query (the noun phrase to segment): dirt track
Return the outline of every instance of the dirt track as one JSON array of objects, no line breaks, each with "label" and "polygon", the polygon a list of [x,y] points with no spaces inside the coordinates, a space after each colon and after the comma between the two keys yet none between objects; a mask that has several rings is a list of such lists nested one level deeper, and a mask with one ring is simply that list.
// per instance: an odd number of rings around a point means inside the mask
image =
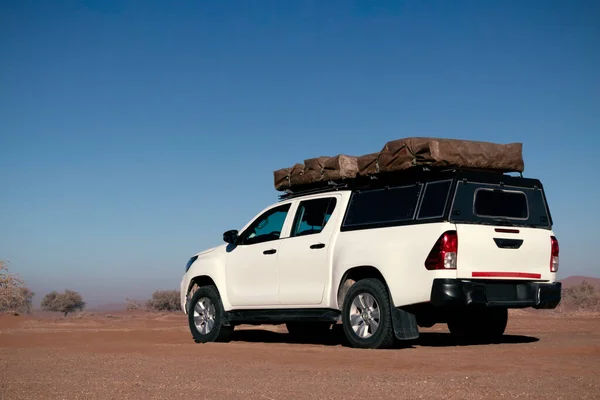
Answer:
[{"label": "dirt track", "polygon": [[558,317],[538,314],[511,316],[506,337],[503,344],[458,346],[449,339],[445,324],[424,331],[421,338],[409,348],[377,351],[351,349],[340,344],[340,338],[334,335],[322,343],[310,344],[293,343],[284,328],[253,328],[236,331],[232,343],[196,345],[191,339],[184,317],[175,315],[113,313],[79,317],[0,317],[0,398],[5,399],[161,399],[187,396],[199,399],[325,399],[451,398],[456,399],[489,397],[499,398],[579,399],[600,397],[600,316]]}]

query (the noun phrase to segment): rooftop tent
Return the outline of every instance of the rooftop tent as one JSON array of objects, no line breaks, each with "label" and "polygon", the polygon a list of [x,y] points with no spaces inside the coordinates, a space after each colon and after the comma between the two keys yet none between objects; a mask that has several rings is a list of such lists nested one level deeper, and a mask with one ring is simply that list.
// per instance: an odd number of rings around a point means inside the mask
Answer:
[{"label": "rooftop tent", "polygon": [[333,181],[342,181],[355,178],[358,174],[358,165],[356,157],[341,154],[334,157],[319,157],[305,160],[303,164],[296,164],[290,168],[284,168],[274,172],[274,181],[276,190],[285,190],[297,187],[312,185],[322,182],[327,183]]},{"label": "rooftop tent", "polygon": [[390,172],[407,169],[415,166],[450,167],[470,169],[492,170],[499,172],[523,172],[522,143],[500,144],[487,142],[452,139],[422,138],[407,138],[388,142],[381,151],[378,158],[378,167],[380,172]]},{"label": "rooftop tent", "polygon": [[333,157],[321,157],[305,160],[304,164],[297,164],[292,167],[274,171],[275,188],[280,191],[293,190],[297,188],[350,180],[359,177],[376,176],[382,174],[399,172],[419,167],[473,169],[500,172],[523,172],[524,168],[521,143],[502,144],[487,142],[453,139],[411,137],[386,142],[381,151],[356,157],[345,155],[340,155]]}]

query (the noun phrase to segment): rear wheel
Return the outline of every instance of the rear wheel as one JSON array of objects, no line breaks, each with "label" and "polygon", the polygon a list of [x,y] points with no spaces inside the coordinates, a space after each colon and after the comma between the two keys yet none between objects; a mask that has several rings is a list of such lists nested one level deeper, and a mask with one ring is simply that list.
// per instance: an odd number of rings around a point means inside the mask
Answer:
[{"label": "rear wheel", "polygon": [[458,312],[448,320],[448,327],[451,334],[456,338],[462,340],[466,340],[488,342],[496,342],[500,341],[506,329],[508,317],[508,310],[505,308],[488,308],[484,309],[472,309]]},{"label": "rear wheel", "polygon": [[343,329],[346,337],[351,346],[358,348],[369,348],[374,349],[391,347],[394,343],[394,336],[389,296],[385,285],[378,279],[369,278],[357,282],[348,289],[343,306]]},{"label": "rear wheel", "polygon": [[188,311],[188,319],[189,325],[193,338],[197,343],[216,342],[221,342],[228,341],[232,332],[235,327],[224,325],[224,312],[220,296],[215,286],[203,286],[198,289],[191,298]]}]

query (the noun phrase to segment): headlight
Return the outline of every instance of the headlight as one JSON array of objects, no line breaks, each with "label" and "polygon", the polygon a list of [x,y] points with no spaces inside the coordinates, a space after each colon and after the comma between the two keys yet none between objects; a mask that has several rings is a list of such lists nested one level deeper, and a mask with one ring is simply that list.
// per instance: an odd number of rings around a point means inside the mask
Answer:
[{"label": "headlight", "polygon": [[197,260],[198,256],[193,256],[187,263],[186,265],[185,272],[187,272],[193,263]]}]

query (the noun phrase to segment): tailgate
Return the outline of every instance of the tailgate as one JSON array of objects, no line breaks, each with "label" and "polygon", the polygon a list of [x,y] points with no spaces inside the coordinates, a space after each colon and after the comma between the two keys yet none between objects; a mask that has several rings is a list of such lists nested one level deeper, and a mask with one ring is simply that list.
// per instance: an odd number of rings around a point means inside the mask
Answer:
[{"label": "tailgate", "polygon": [[550,266],[553,253],[553,234],[551,228],[551,220],[542,187],[537,185],[530,187],[508,186],[510,185],[460,181],[457,185],[450,219],[456,226],[458,241],[457,264],[457,278],[550,280],[554,277]]},{"label": "tailgate", "polygon": [[502,226],[494,226],[457,224],[458,243],[457,266],[457,277],[467,279],[477,278],[482,279],[512,279],[545,280],[550,279],[551,241],[551,234],[548,230],[532,228],[509,228]]}]

